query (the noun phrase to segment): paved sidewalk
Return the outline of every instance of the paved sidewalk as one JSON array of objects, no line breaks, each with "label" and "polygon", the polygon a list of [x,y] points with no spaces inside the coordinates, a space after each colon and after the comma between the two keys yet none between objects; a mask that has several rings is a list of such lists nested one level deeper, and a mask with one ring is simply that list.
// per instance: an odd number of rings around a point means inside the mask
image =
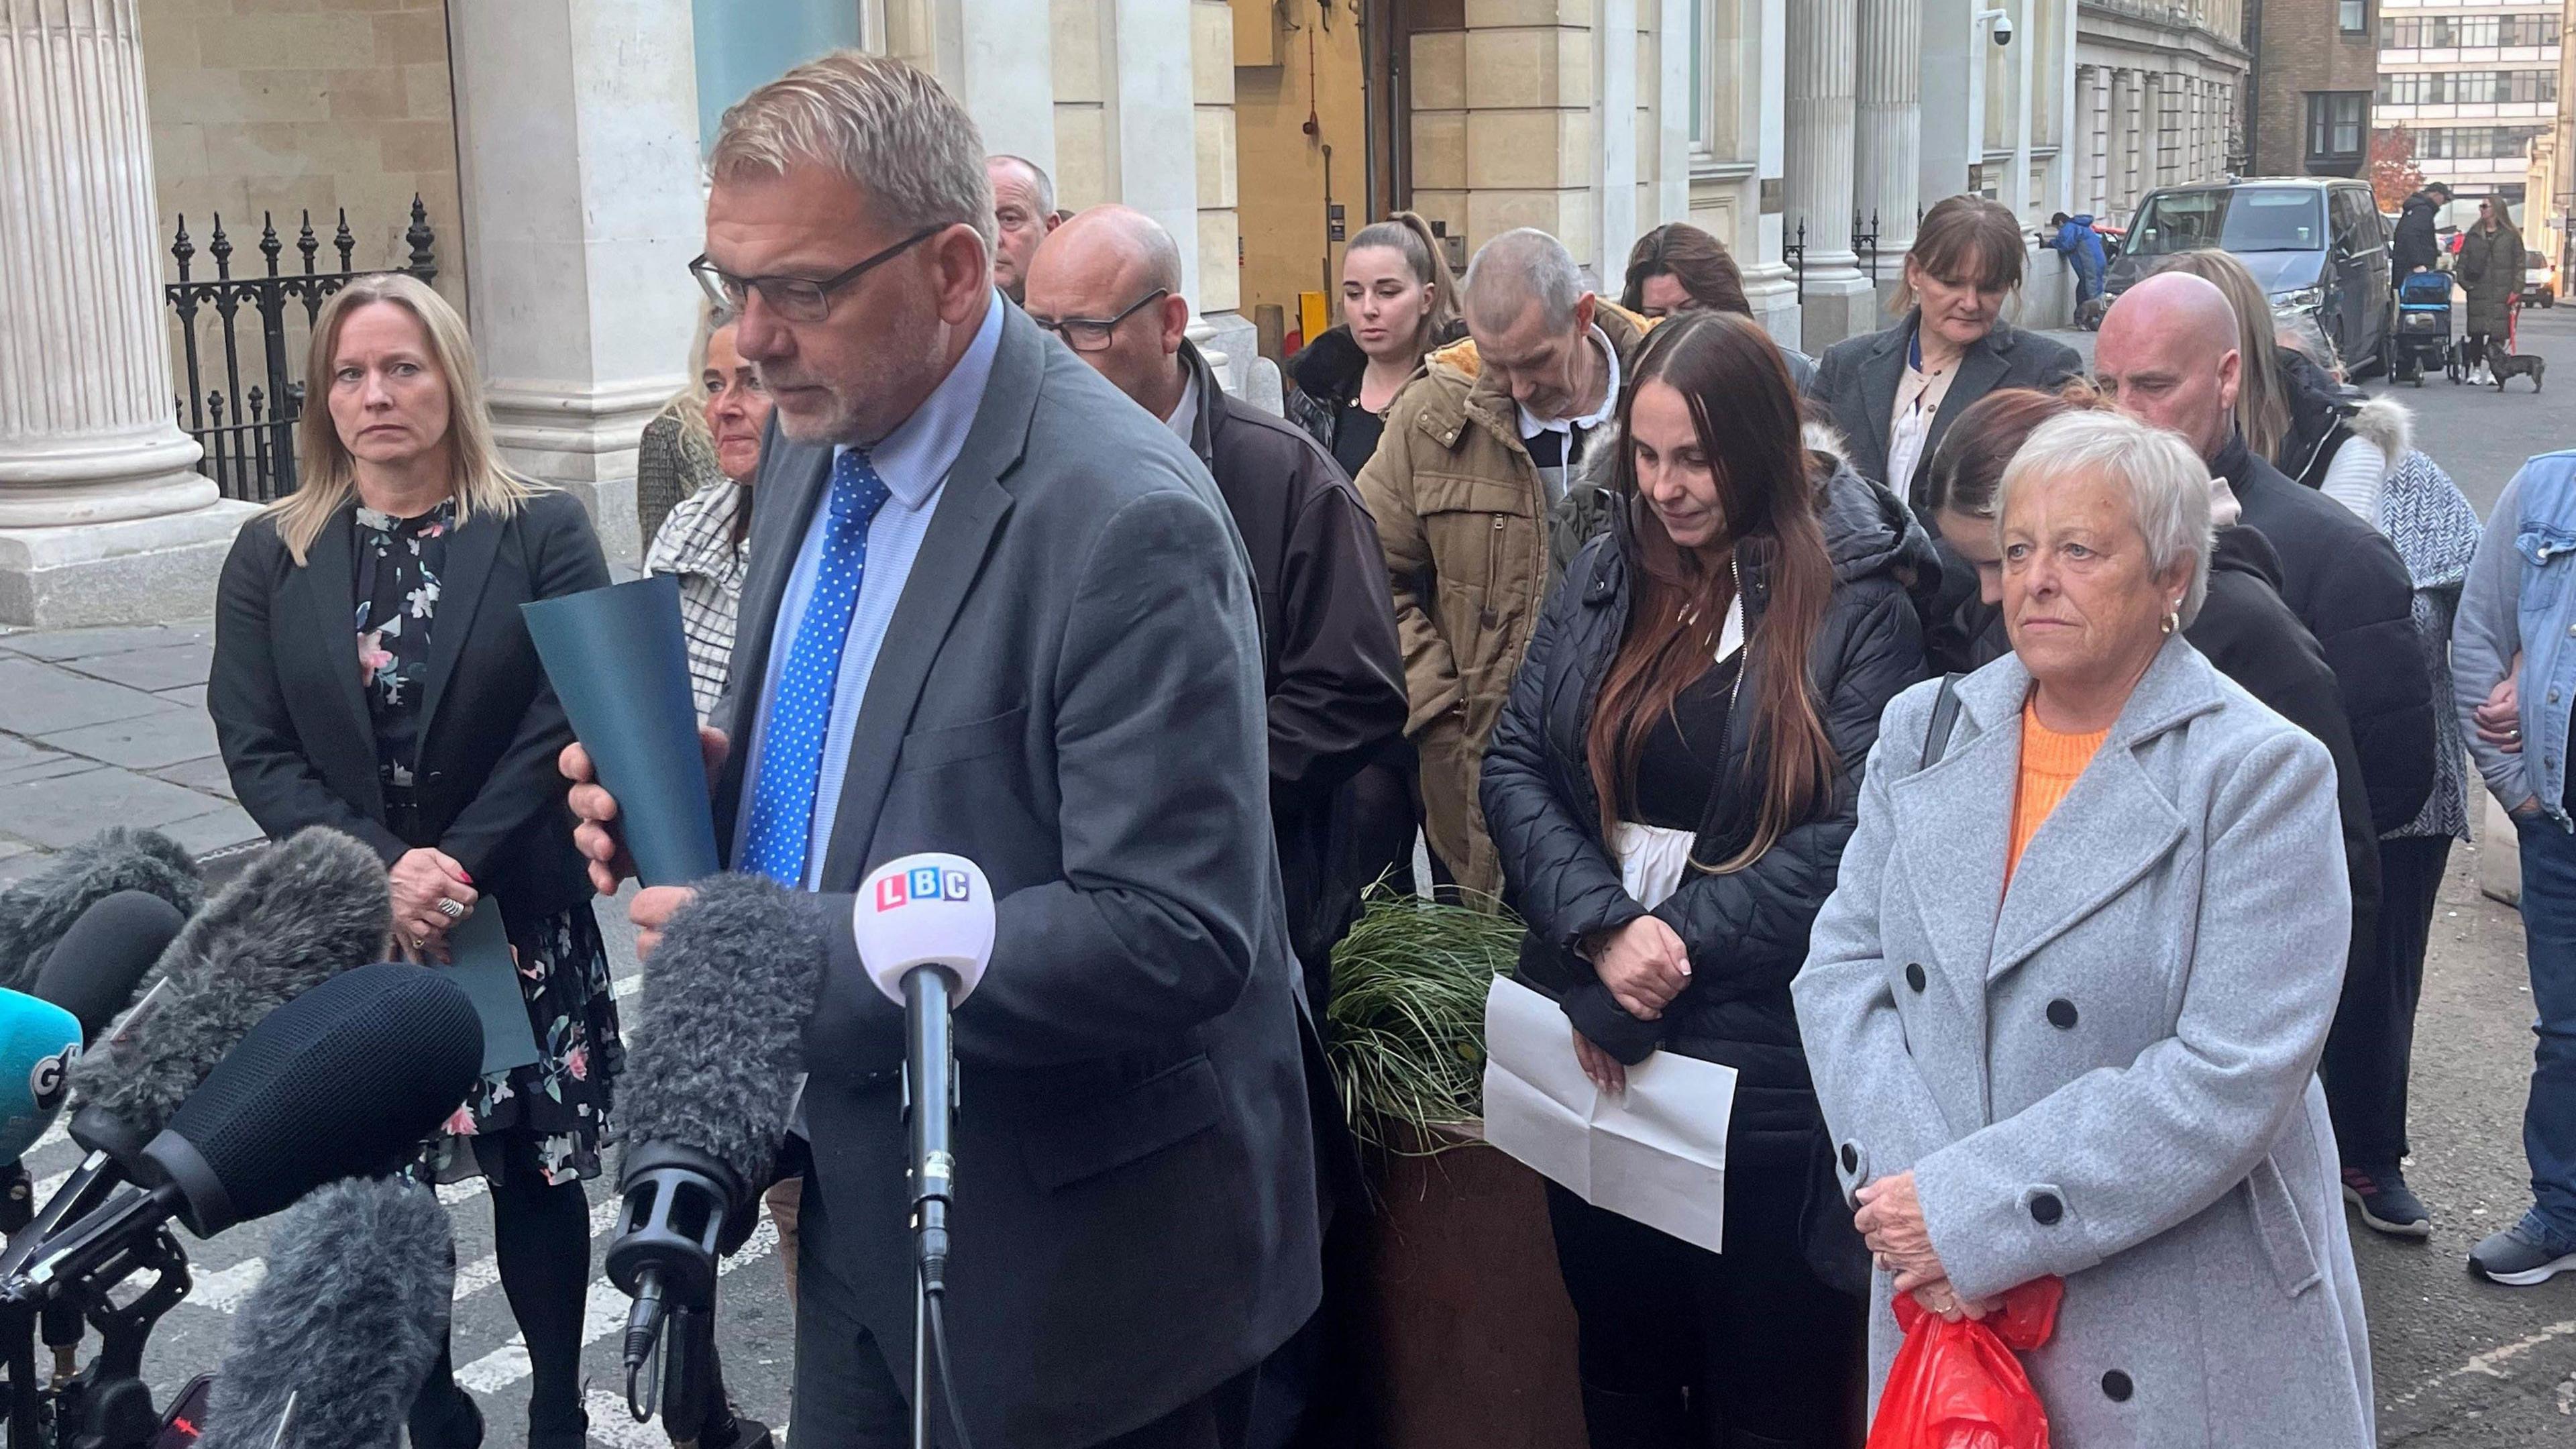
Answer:
[{"label": "paved sidewalk", "polygon": [[213,639],[210,620],[165,625],[38,632],[0,632],[0,884],[28,875],[50,855],[114,824],[158,829],[200,856],[261,838],[251,818],[234,803],[204,702]]}]

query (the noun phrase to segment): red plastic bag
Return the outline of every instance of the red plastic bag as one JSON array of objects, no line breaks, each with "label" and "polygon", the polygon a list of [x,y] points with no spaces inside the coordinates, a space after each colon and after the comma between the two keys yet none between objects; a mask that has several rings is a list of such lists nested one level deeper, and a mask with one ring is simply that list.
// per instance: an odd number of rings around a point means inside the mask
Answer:
[{"label": "red plastic bag", "polygon": [[2064,1286],[2059,1278],[2046,1276],[2006,1292],[1999,1310],[1980,1320],[1947,1321],[1920,1308],[1911,1295],[1899,1295],[1893,1309],[1905,1339],[1894,1359],[1867,1443],[1867,1449],[2048,1449],[2049,1435],[2044,1408],[2014,1352],[2036,1349],[2050,1338]]}]

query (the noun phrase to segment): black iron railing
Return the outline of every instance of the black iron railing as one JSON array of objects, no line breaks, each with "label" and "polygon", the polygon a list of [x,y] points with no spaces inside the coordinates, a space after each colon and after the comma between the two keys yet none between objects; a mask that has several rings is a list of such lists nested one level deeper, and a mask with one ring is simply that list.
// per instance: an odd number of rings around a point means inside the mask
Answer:
[{"label": "black iron railing", "polygon": [[[305,400],[299,342],[290,338],[290,304],[301,304],[305,338],[326,299],[364,272],[354,267],[355,240],[343,208],[331,243],[339,264],[335,271],[316,270],[322,246],[305,211],[294,248],[300,254],[301,272],[280,272],[285,246],[266,212],[257,249],[264,261],[264,275],[233,277],[234,244],[216,215],[206,251],[216,267],[214,278],[191,277],[196,247],[181,216],[171,248],[179,279],[165,286],[165,297],[178,327],[178,365],[184,389],[177,403],[178,422],[204,449],[199,471],[215,481],[224,497],[264,502],[292,493],[298,483],[293,432]],[[434,237],[421,199],[415,195],[404,240],[410,252],[401,270],[427,283],[435,278]]]}]

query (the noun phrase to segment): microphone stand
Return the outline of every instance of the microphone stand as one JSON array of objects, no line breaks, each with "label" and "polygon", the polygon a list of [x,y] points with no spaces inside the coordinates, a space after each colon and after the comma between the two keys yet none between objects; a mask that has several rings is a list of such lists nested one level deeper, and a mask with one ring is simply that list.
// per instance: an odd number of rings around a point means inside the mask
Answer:
[{"label": "microphone stand", "polygon": [[[35,1334],[37,1315],[32,1305],[12,1303],[0,1306],[0,1365],[4,1365],[8,1383],[6,1434],[8,1449],[39,1449],[41,1392],[37,1380]],[[13,1236],[33,1221],[32,1183],[22,1160],[0,1169],[0,1231]]]},{"label": "microphone stand", "polygon": [[[944,1298],[949,1242],[946,1215],[953,1189],[951,1138],[958,1101],[949,1001],[956,982],[943,967],[922,965],[904,977],[907,1041],[905,1097],[911,1140],[910,1172],[911,1215],[916,1247],[913,1442],[915,1449],[933,1449],[930,1411],[931,1352],[945,1349],[945,1333],[933,1333],[934,1303]],[[962,1406],[950,1402],[953,1421],[962,1429]],[[937,1086],[929,1079],[937,1067]]]}]

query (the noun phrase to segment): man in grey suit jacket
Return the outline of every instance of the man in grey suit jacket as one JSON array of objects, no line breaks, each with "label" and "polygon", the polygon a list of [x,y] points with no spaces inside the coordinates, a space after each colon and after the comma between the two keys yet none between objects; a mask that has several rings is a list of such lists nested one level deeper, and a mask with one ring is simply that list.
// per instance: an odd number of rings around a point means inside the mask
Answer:
[{"label": "man in grey suit jacket", "polygon": [[[714,150],[704,282],[743,307],[738,347],[760,366],[778,406],[760,482],[723,734],[736,742],[714,774],[716,821],[735,863],[811,889],[828,925],[832,958],[808,1034],[804,1120],[813,1160],[802,1220],[795,1423],[807,1449],[904,1444],[913,1319],[900,1088],[904,1019],[861,974],[849,921],[857,885],[887,858],[934,849],[974,858],[993,882],[1000,921],[990,969],[954,1024],[965,1083],[947,1320],[960,1410],[976,1441],[1017,1446],[1233,1446],[1241,1441],[1255,1370],[1318,1303],[1316,1206],[1290,949],[1269,832],[1262,656],[1246,559],[1211,479],[1186,446],[991,291],[982,142],[957,102],[910,66],[846,52],[800,67],[732,109]],[[575,792],[596,880],[615,883],[614,802],[591,784]],[[655,888],[633,903],[645,949],[688,892]]]}]

